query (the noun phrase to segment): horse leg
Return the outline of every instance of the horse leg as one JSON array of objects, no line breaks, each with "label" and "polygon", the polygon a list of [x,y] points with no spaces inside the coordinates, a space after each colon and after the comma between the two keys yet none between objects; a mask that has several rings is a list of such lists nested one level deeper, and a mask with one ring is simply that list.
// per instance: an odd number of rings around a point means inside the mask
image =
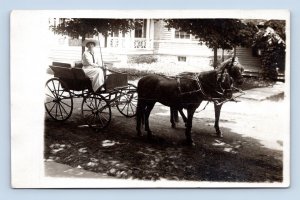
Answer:
[{"label": "horse leg", "polygon": [[177,110],[171,107],[170,108],[170,118],[171,126],[172,128],[176,128],[176,122],[178,122],[178,115]]},{"label": "horse leg", "polygon": [[197,108],[191,108],[187,110],[187,112],[188,118],[187,116],[186,130],[185,132],[187,144],[193,146],[194,146],[194,143],[191,136],[192,122],[194,113],[196,109]]},{"label": "horse leg", "polygon": [[137,104],[136,113],[136,127],[137,135],[140,136],[142,135],[141,128],[141,124],[144,123],[144,116],[145,104],[141,102],[143,100],[138,100]]},{"label": "horse leg", "polygon": [[183,109],[180,109],[178,110],[185,124],[186,122],[187,124],[187,118],[183,112]]},{"label": "horse leg", "polygon": [[148,103],[146,107],[145,114],[145,131],[147,131],[147,135],[150,140],[152,136],[152,131],[150,130],[149,123],[149,117],[152,110],[155,104],[155,102],[153,103]]},{"label": "horse leg", "polygon": [[223,134],[219,127],[219,122],[221,110],[223,104],[218,105],[215,103],[214,102],[215,117],[215,122],[214,126],[216,131],[217,136],[219,137],[223,137]]},{"label": "horse leg", "polygon": [[172,107],[170,107],[170,119],[171,127],[174,128],[176,127],[174,116],[174,111]]},{"label": "horse leg", "polygon": [[174,111],[174,119],[177,124],[179,121],[178,110],[176,109],[174,109],[173,113]]}]

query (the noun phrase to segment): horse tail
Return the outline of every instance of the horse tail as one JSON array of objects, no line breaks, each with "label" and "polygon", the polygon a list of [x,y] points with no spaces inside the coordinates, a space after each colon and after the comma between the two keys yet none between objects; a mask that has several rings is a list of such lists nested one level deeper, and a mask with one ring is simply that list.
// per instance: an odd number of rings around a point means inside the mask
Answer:
[{"label": "horse tail", "polygon": [[141,126],[144,126],[145,122],[145,107],[143,105],[142,100],[138,98],[136,110],[136,127],[137,133],[140,137],[142,135],[141,130]]},{"label": "horse tail", "polygon": [[145,112],[142,112],[141,115],[141,121],[143,127],[145,124]]}]

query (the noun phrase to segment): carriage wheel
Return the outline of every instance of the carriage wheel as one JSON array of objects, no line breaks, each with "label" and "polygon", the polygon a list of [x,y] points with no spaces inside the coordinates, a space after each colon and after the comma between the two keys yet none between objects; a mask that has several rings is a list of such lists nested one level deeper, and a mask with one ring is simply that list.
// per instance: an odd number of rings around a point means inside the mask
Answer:
[{"label": "carriage wheel", "polygon": [[85,97],[84,98],[82,104],[82,115],[84,119],[89,126],[90,127],[97,131],[104,129],[108,126],[111,120],[111,108],[109,104],[105,98],[102,95],[91,93]]},{"label": "carriage wheel", "polygon": [[46,96],[44,105],[47,112],[50,116],[52,118],[55,120],[60,121],[64,121],[68,119],[71,116],[73,108],[73,100],[70,92],[65,90],[62,86],[62,84],[64,84],[60,79],[56,78],[51,78],[53,79],[49,79],[46,83]]},{"label": "carriage wheel", "polygon": [[132,84],[128,84],[128,87],[121,90],[120,93],[120,97],[117,104],[117,108],[121,114],[127,117],[133,117],[136,115],[137,99],[137,95],[136,86],[135,86]]}]

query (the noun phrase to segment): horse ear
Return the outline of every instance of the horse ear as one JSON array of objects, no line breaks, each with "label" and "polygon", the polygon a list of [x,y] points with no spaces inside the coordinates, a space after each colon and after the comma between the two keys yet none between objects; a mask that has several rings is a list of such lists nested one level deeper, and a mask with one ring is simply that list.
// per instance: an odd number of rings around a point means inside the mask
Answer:
[{"label": "horse ear", "polygon": [[235,56],[233,56],[232,59],[231,65],[232,67],[235,61]]},{"label": "horse ear", "polygon": [[235,56],[233,56],[231,60],[231,61],[230,65],[228,62],[227,67],[228,69],[232,69],[231,68],[234,64],[235,60]]}]

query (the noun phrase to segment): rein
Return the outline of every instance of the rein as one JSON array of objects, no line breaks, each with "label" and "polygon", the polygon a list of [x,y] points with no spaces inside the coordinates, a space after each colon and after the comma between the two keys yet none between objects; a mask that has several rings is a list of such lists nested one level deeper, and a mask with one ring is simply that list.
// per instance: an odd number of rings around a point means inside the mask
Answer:
[{"label": "rein", "polygon": [[218,84],[220,89],[222,90],[222,93],[216,90],[214,91],[217,93],[223,96],[224,96],[226,91],[237,91],[241,94],[239,95],[234,97],[226,98],[228,97],[213,98],[205,93],[200,79],[199,78],[199,74],[196,74],[190,78],[184,77],[187,79],[195,80],[198,86],[198,89],[187,92],[183,92],[181,91],[180,82],[180,77],[177,77],[178,91],[179,89],[180,95],[182,95],[191,94],[200,92],[205,98],[207,100],[207,104],[205,106],[201,111],[205,109],[207,105],[211,102],[215,103],[216,105],[220,105],[224,103],[230,101],[232,101],[239,102],[235,99],[245,94],[241,89],[237,88],[236,89],[233,85],[229,88],[231,89],[225,89],[222,87],[220,79],[222,80],[223,79],[223,75],[225,71],[226,70],[222,70],[222,72],[221,76],[217,81]]}]

